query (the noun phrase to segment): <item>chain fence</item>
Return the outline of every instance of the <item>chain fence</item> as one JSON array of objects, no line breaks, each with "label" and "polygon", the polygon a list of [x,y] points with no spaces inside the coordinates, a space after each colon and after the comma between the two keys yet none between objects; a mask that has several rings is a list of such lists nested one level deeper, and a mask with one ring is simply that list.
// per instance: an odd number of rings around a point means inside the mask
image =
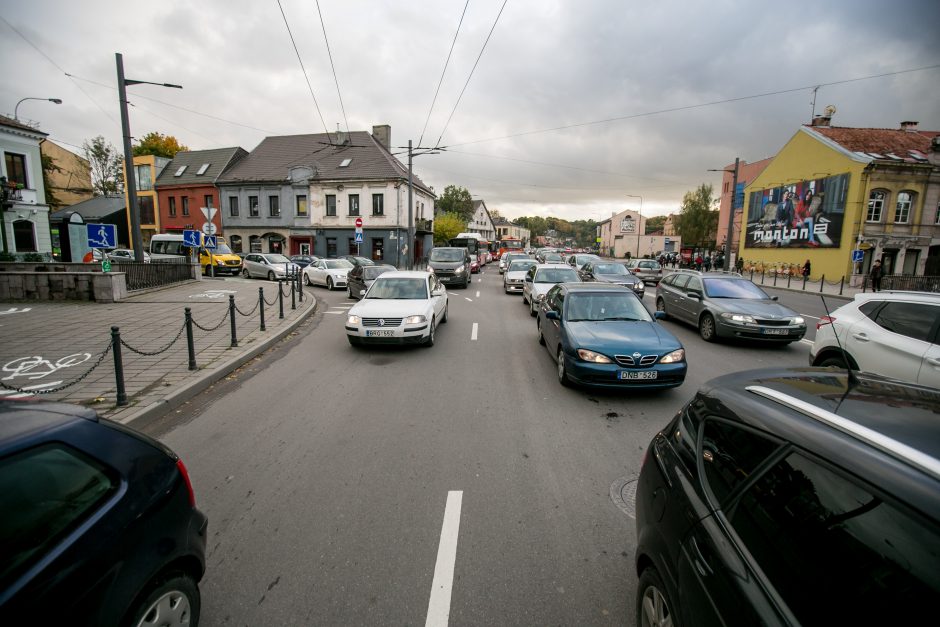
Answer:
[{"label": "chain fence", "polygon": [[204,327],[198,323],[194,318],[192,321],[193,325],[205,332],[213,332],[217,330],[227,321],[229,316],[228,312],[226,312],[218,324],[212,327]]},{"label": "chain fence", "polygon": [[121,345],[128,349],[132,352],[144,356],[155,356],[163,353],[167,351],[179,340],[186,328],[185,322],[184,324],[174,338],[165,346],[155,351],[145,351],[132,346],[122,339],[121,340]]}]

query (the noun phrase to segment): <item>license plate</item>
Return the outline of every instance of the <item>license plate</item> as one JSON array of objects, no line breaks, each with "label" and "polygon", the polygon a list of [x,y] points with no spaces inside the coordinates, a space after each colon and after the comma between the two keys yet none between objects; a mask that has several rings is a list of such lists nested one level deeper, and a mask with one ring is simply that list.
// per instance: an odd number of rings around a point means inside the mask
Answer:
[{"label": "license plate", "polygon": [[394,332],[390,330],[366,330],[366,337],[393,337]]},{"label": "license plate", "polygon": [[763,328],[763,334],[772,335],[787,335],[789,330],[781,328]]},{"label": "license plate", "polygon": [[658,378],[658,371],[619,371],[619,378],[622,380],[650,380]]}]

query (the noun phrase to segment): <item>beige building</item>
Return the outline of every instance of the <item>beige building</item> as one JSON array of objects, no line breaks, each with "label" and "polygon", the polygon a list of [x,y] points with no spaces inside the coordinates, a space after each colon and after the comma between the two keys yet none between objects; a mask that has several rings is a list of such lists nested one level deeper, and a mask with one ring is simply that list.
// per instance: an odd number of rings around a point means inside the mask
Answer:
[{"label": "beige building", "polygon": [[84,201],[93,197],[93,192],[89,162],[82,157],[62,147],[50,140],[44,139],[40,144],[41,153],[43,157],[51,158],[55,166],[48,176],[49,190],[54,198],[50,203],[50,211],[62,207],[67,207]]},{"label": "beige building", "polygon": [[665,228],[663,235],[645,235],[646,219],[632,209],[613,214],[609,219],[599,223],[597,235],[600,239],[599,248],[602,255],[611,256],[617,258],[655,257],[664,252],[678,251],[681,246],[681,240],[678,236],[665,234]]},{"label": "beige building", "polygon": [[675,214],[669,214],[666,218],[663,227],[663,236],[677,236],[678,234],[676,227],[677,215]]}]

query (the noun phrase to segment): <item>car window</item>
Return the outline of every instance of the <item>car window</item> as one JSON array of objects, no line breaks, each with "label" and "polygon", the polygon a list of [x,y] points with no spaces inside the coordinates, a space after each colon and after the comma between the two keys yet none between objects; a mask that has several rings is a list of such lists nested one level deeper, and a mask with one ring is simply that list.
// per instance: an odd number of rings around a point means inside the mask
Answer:
[{"label": "car window", "polygon": [[700,293],[702,292],[702,282],[700,278],[696,276],[689,276],[688,282],[685,291],[692,291]]},{"label": "car window", "polygon": [[739,425],[731,424],[722,420],[709,417],[704,424],[702,454],[705,481],[716,500],[716,505],[722,504],[733,490],[745,482],[759,465],[766,460],[779,446],[778,442]]},{"label": "car window", "polygon": [[671,285],[676,288],[681,290],[687,285],[690,275],[680,274],[681,275],[676,275]]},{"label": "car window", "polygon": [[567,268],[546,268],[537,273],[535,280],[536,283],[549,283],[572,282],[577,282],[580,280],[577,274],[573,269]]},{"label": "car window", "polygon": [[367,299],[420,299],[424,300],[428,299],[427,283],[422,278],[379,277],[373,284],[367,295]]},{"label": "car window", "polygon": [[677,417],[673,428],[668,434],[670,441],[674,447],[688,472],[693,476],[698,476],[698,471],[696,450],[698,431],[702,421],[691,408],[691,406],[687,406]]},{"label": "car window", "polygon": [[928,341],[932,329],[940,313],[940,307],[921,303],[903,302],[888,302],[876,314],[874,322],[886,330],[921,341]]},{"label": "car window", "polygon": [[[732,528],[799,621],[805,624],[894,624],[899,608],[924,608],[940,595],[940,569],[936,568],[940,550],[940,536],[937,529],[858,484],[799,453],[793,453],[773,466],[742,494],[729,516]],[[806,590],[825,590],[826,602],[822,603]]]},{"label": "car window", "polygon": [[869,318],[873,318],[876,311],[884,302],[880,300],[873,300],[859,306],[859,311]]},{"label": "car window", "polygon": [[641,321],[648,322],[652,320],[649,313],[641,301],[634,294],[627,292],[576,292],[568,297],[567,321],[595,321],[599,322],[622,321]]},{"label": "car window", "polygon": [[0,562],[0,587],[6,588],[7,579],[27,563],[43,555],[96,509],[117,489],[118,483],[102,466],[70,447],[57,443],[40,446],[13,455],[0,462],[0,534],[3,558]]},{"label": "car window", "polygon": [[711,278],[703,280],[706,295],[712,298],[753,299],[769,300],[770,298],[764,291],[750,281],[743,279],[715,278]]},{"label": "car window", "polygon": [[534,277],[537,267],[533,265],[534,266],[530,267],[527,273],[527,278],[532,279]]}]

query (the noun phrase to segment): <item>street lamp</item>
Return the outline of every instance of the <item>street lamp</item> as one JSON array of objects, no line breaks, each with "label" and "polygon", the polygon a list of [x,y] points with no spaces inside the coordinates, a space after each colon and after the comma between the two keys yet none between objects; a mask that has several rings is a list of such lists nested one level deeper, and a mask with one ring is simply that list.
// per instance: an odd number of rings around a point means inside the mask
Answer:
[{"label": "street lamp", "polygon": [[29,100],[37,100],[48,101],[57,104],[62,104],[62,100],[58,98],[27,97],[19,100],[15,106],[14,113],[14,119],[18,121],[18,117],[17,113],[19,105],[23,102]]},{"label": "street lamp", "polygon": [[123,62],[121,53],[116,53],[117,78],[122,127],[124,155],[125,159],[125,183],[128,196],[128,209],[131,220],[131,235],[135,261],[140,263],[144,262],[142,237],[140,225],[140,218],[133,164],[133,158],[127,106],[126,85],[148,84],[173,88],[182,89],[181,85],[126,79],[124,75]]},{"label": "street lamp", "polygon": [[636,257],[639,258],[640,246],[640,232],[642,221],[642,205],[643,201],[642,196],[636,195],[626,194],[627,197],[639,198],[640,201],[639,218],[637,221],[637,250]]},{"label": "street lamp", "polygon": [[724,169],[718,170],[709,169],[708,171],[733,172],[733,181],[731,191],[732,194],[729,208],[728,223],[725,245],[725,250],[723,268],[726,271],[730,271],[731,261],[731,248],[733,236],[735,207],[739,169],[739,163],[740,159],[736,157],[733,171]]}]

